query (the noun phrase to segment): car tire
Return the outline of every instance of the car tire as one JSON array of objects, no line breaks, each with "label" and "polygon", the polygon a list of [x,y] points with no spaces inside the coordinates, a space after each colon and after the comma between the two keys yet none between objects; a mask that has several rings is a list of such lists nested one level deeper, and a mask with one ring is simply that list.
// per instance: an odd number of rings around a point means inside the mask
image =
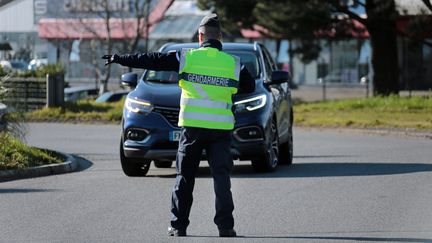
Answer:
[{"label": "car tire", "polygon": [[279,154],[279,143],[277,127],[276,121],[277,120],[273,119],[270,129],[270,134],[267,136],[269,137],[265,152],[263,155],[259,156],[255,159],[252,160],[252,164],[253,168],[256,172],[271,172],[275,170],[278,164]]},{"label": "car tire", "polygon": [[122,169],[125,175],[129,176],[130,177],[141,177],[146,175],[150,167],[150,164],[151,160],[140,159],[134,158],[129,158],[125,157],[124,153],[123,144],[123,139],[121,139],[120,148],[120,160]]},{"label": "car tire", "polygon": [[291,165],[293,160],[293,138],[292,125],[290,125],[288,133],[289,139],[288,137],[288,141],[280,145],[279,154],[279,164],[284,165]]},{"label": "car tire", "polygon": [[155,167],[160,168],[171,168],[173,163],[173,161],[166,161],[154,160],[154,163]]}]

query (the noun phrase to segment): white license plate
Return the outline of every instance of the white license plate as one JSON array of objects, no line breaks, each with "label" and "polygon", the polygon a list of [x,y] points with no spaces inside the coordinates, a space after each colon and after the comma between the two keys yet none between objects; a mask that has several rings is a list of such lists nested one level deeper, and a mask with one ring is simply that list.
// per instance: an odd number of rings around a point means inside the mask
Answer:
[{"label": "white license plate", "polygon": [[170,136],[169,140],[172,141],[179,141],[180,139],[180,137],[181,131],[172,131],[170,132]]}]

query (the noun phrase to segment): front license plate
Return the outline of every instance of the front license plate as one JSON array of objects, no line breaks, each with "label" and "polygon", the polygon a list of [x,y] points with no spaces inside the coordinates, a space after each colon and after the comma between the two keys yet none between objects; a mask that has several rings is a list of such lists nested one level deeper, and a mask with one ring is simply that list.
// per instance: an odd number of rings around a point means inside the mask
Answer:
[{"label": "front license plate", "polygon": [[170,141],[179,141],[180,139],[180,137],[181,131],[171,131],[170,134]]}]

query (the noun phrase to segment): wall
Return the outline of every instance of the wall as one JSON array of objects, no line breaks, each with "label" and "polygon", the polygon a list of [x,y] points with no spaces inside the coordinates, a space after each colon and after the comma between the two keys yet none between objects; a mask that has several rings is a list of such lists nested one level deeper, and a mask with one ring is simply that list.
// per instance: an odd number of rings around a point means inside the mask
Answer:
[{"label": "wall", "polygon": [[34,23],[33,14],[33,0],[16,0],[0,8],[0,33],[3,32],[37,32],[37,27]]}]

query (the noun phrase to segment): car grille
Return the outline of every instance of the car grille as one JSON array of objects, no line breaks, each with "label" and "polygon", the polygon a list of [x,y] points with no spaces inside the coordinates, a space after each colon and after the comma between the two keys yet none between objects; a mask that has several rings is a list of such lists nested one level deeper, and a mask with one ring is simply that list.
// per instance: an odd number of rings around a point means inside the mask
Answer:
[{"label": "car grille", "polygon": [[160,114],[165,117],[172,126],[177,127],[178,127],[178,120],[179,112],[179,108],[165,107],[154,107],[153,112],[155,112]]}]

